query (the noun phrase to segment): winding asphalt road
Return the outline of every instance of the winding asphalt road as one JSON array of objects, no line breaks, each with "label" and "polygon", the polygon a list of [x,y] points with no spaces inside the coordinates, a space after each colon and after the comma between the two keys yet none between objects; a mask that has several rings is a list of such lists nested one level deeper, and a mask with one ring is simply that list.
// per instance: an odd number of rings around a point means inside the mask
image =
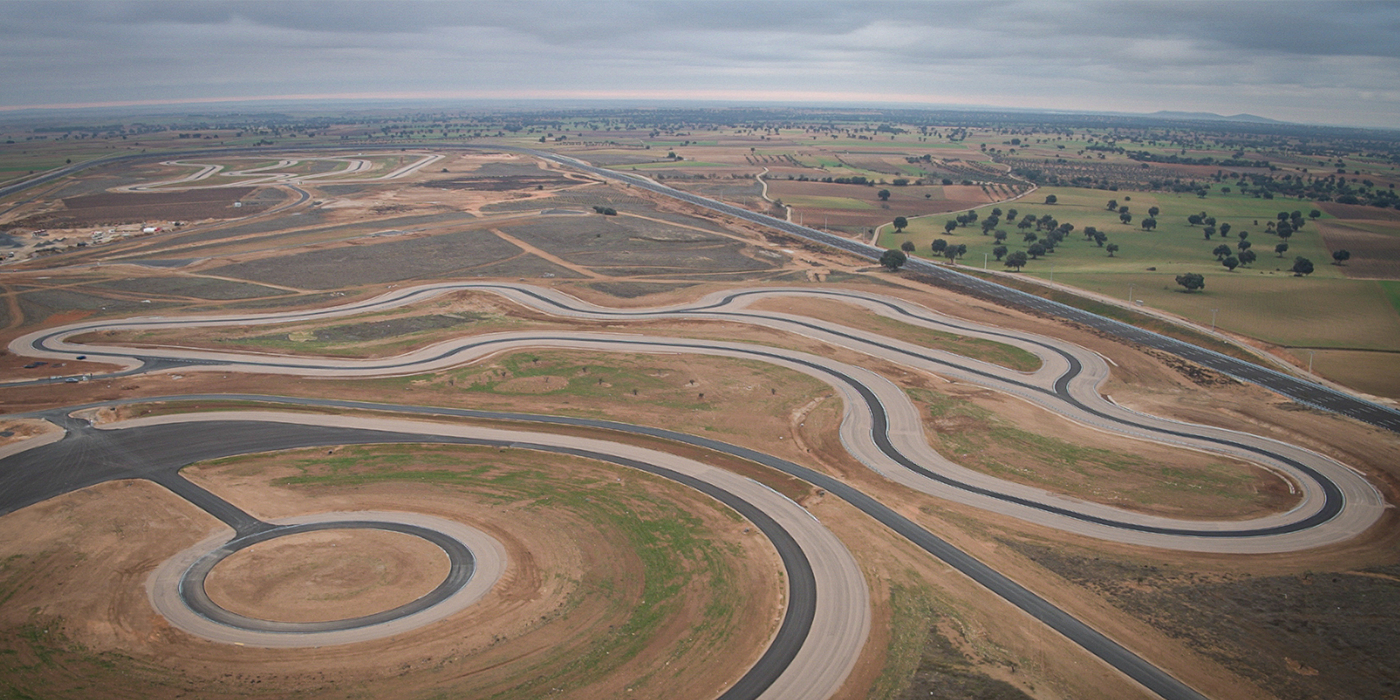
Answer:
[{"label": "winding asphalt road", "polygon": [[[1108,369],[1099,357],[1068,344],[949,319],[898,299],[836,291],[743,290],[668,309],[620,311],[595,307],[554,291],[515,285],[462,284],[400,290],[366,302],[315,311],[199,319],[144,318],[106,324],[81,324],[28,335],[12,344],[11,350],[32,356],[71,359],[80,353],[125,365],[127,372],[157,371],[173,367],[318,376],[386,376],[432,371],[514,348],[562,347],[617,352],[690,352],[761,359],[819,377],[840,392],[848,409],[840,434],[851,453],[875,470],[920,490],[1071,531],[1153,546],[1211,551],[1288,551],[1342,541],[1374,523],[1384,505],[1376,491],[1352,469],[1300,448],[1243,433],[1178,423],[1121,409],[1096,393]],[[342,316],[405,305],[461,288],[488,289],[540,310],[580,318],[711,318],[755,324],[804,335],[946,377],[977,383],[1041,405],[1082,423],[1146,439],[1245,458],[1280,474],[1301,491],[1301,503],[1289,512],[1243,522],[1187,521],[1148,517],[987,478],[945,460],[924,442],[918,412],[898,388],[866,370],[804,353],[735,343],[615,334],[502,334],[450,341],[389,360],[334,360],[164,349],[137,349],[70,344],[68,338],[78,333],[191,325],[245,325]],[[148,453],[159,444],[189,442],[181,423],[195,422],[225,450],[264,451],[275,445],[437,441],[474,443],[486,429],[417,422],[298,414],[192,414],[124,425],[125,430],[95,431],[57,412],[46,416],[69,429],[65,439],[14,453],[0,460],[0,514],[61,493],[114,478],[149,478],[202,506],[240,532],[256,532],[263,524],[179,476],[175,460],[158,469]],[[783,470],[841,497],[1095,654],[1164,698],[1201,698],[1199,694],[1101,634],[862,493],[824,475],[748,449],[666,431],[601,421],[373,404],[376,410],[457,415],[552,424],[573,424],[653,435],[719,450]],[[1039,355],[1045,365],[1038,373],[1022,374],[871,334],[785,314],[743,309],[754,301],[795,292],[835,297],[905,322],[1015,344]],[[800,692],[822,668],[843,678],[851,666],[833,662],[829,649],[818,663],[804,667],[798,660],[767,669],[763,689],[725,697],[822,697]],[[1269,386],[1273,375],[1298,380],[1220,355],[1225,360],[1269,373],[1260,379],[1212,364],[1214,353],[1189,346],[1173,349],[1149,343],[1240,378]],[[701,205],[816,240],[828,234],[695,197]],[[692,195],[552,154],[536,155],[691,201]],[[1013,302],[1099,326],[1063,312],[1084,313],[1015,291]],[[830,235],[828,243],[867,256],[881,251]],[[865,637],[846,627],[828,639],[856,641],[850,664]],[[1013,291],[966,277],[993,290],[949,282],[991,297]],[[819,647],[814,633],[804,632],[794,659]],[[372,405],[276,398],[278,402],[366,408]],[[829,597],[812,593],[815,620],[833,604]],[[126,433],[135,436],[129,443],[91,436]],[[566,440],[575,450],[579,439],[531,433],[531,438]],[[504,430],[507,444],[539,449]],[[1130,331],[1102,328],[1125,338],[1144,331],[1117,323]],[[927,265],[929,274],[964,276],[939,266]],[[784,628],[801,607],[794,592]],[[1305,401],[1334,411],[1347,402]],[[600,441],[599,456],[617,448]]]},{"label": "winding asphalt road", "polygon": [[[666,308],[622,311],[595,306],[553,290],[507,284],[438,284],[395,291],[370,300],[317,310],[199,318],[142,318],[79,324],[31,334],[15,341],[10,349],[21,354],[69,358],[79,353],[129,366],[132,371],[177,360],[201,363],[200,369],[322,376],[376,376],[414,374],[455,366],[510,349],[553,347],[609,352],[687,352],[759,359],[810,374],[830,383],[846,401],[841,437],[854,456],[892,478],[928,492],[1073,531],[1156,546],[1215,551],[1285,551],[1341,541],[1367,528],[1379,515],[1384,503],[1356,472],[1304,449],[1242,433],[1182,424],[1126,411],[1099,397],[1095,388],[1107,375],[1107,365],[1094,354],[1067,343],[951,319],[900,299],[844,291],[775,289],[719,293],[690,304]],[[1140,437],[1245,457],[1287,476],[1302,492],[1302,503],[1292,511],[1246,522],[1187,522],[1145,516],[991,479],[948,462],[926,445],[918,411],[899,388],[867,370],[803,352],[739,343],[605,333],[502,333],[447,341],[397,357],[367,360],[312,358],[75,344],[73,335],[104,330],[130,331],[178,326],[253,325],[341,317],[413,304],[460,288],[490,291],[542,311],[573,318],[607,319],[702,318],[750,323],[804,335],[920,369],[1002,390],[1086,423]],[[441,409],[278,398],[280,402],[586,426],[648,434],[715,449],[781,469],[846,500],[1166,698],[1197,698],[1198,694],[1118,644],[865,495],[825,475],[753,451],[696,437],[602,421]],[[75,448],[66,440],[22,452],[0,462],[0,488],[10,508],[129,472],[112,469],[100,455],[121,455],[139,446],[181,443],[174,435],[143,432],[179,422],[207,421],[218,429],[196,431],[232,445],[253,442],[247,451],[272,449],[281,423],[313,424],[321,428],[371,431],[358,436],[336,435],[333,441],[406,441],[412,435],[451,435],[456,440],[481,439],[480,429],[364,418],[270,414],[196,414],[127,423],[141,439],[119,449],[104,445],[93,459],[66,459],[57,455]],[[1020,373],[825,322],[745,308],[757,300],[797,294],[843,301],[913,324],[1012,344],[1037,354],[1044,365],[1036,373]],[[178,467],[148,477],[208,502],[213,514],[225,507],[177,475]],[[818,593],[801,599],[793,590],[790,604],[812,603],[814,619],[843,606]],[[578,449],[579,439],[531,433],[531,450],[560,439],[553,449]],[[810,679],[813,668],[850,669],[824,653],[821,661],[792,677]],[[588,456],[605,459],[617,445],[600,441]],[[864,639],[864,635],[817,635],[807,632],[803,640]],[[60,465],[68,465],[73,474],[44,488],[23,486],[65,475]],[[221,517],[236,529],[254,527],[232,512]],[[502,433],[489,438],[520,446],[518,434]],[[235,429],[229,421],[256,422],[256,430]],[[847,649],[850,664],[859,652],[859,642]],[[803,644],[793,658],[824,643]],[[668,458],[657,452],[638,467]],[[49,414],[73,428],[74,419]],[[796,660],[781,673],[794,673]]]},{"label": "winding asphalt road", "polygon": [[[1340,414],[1395,432],[1400,432],[1400,411],[1321,385],[1128,324],[978,278],[926,260],[910,258],[905,269],[937,284],[1085,325],[1130,342],[1167,352],[1243,381],[1265,387],[1302,404]],[[424,143],[419,147],[446,150],[503,151],[527,154],[601,177],[635,186],[709,210],[782,231],[802,239],[842,250],[875,262],[884,250],[867,244],[679,190],[639,176],[597,167],[583,160],[546,151],[510,146]],[[134,162],[222,154],[286,153],[288,147],[243,147],[114,156],[71,165],[16,183],[0,187],[0,198],[86,169],[122,162]],[[366,146],[309,145],[290,149],[297,151],[364,151]]]},{"label": "winding asphalt road", "polygon": [[[903,268],[943,286],[1083,324],[1127,341],[1173,354],[1240,380],[1262,386],[1306,405],[1347,416],[1395,432],[1400,432],[1400,411],[1312,382],[1109,318],[991,282],[930,261],[911,257]],[[709,210],[782,231],[806,240],[843,250],[868,260],[877,261],[884,250],[874,246],[672,188],[643,177],[598,167],[576,158],[530,149],[506,149],[523,152],[601,177],[619,181]]]},{"label": "winding asphalt road", "polygon": [[[125,365],[127,372],[179,362],[183,368],[325,377],[361,377],[421,374],[458,366],[504,351],[531,348],[564,348],[603,352],[683,352],[755,359],[803,372],[831,385],[845,401],[841,437],[849,452],[875,471],[917,490],[1044,525],[1099,538],[1171,549],[1233,553],[1283,552],[1334,544],[1359,535],[1379,519],[1386,505],[1378,492],[1358,472],[1315,452],[1267,438],[1219,428],[1181,423],[1124,409],[1101,396],[1096,388],[1109,376],[1109,365],[1098,355],[1070,343],[950,318],[898,298],[840,290],[758,289],[716,293],[693,303],[657,309],[616,310],[589,304],[555,290],[509,283],[442,283],[396,290],[369,300],[316,310],[202,317],[148,317],[79,323],[24,335],[10,344],[13,353],[60,360],[84,354],[90,359]],[[111,331],[135,332],[174,327],[243,326],[331,319],[392,309],[463,289],[492,292],[539,311],[572,319],[603,320],[707,319],[744,323],[805,336],[921,371],[1002,391],[1101,430],[1247,460],[1275,473],[1301,496],[1290,511],[1241,520],[1193,520],[1143,514],[999,479],[957,465],[928,446],[919,409],[899,387],[867,369],[812,354],[745,343],[595,332],[508,332],[452,339],[395,357],[370,359],[293,357],[174,348],[136,348],[72,342],[74,336]],[[823,321],[748,308],[758,300],[808,297],[843,301],[909,324],[1015,345],[1042,358],[1040,370],[1022,373]]]},{"label": "winding asphalt road", "polygon": [[[696,489],[724,503],[752,522],[773,544],[787,572],[787,610],[777,634],[757,663],[721,696],[724,700],[827,697],[837,690],[857,661],[870,627],[869,596],[860,567],[839,540],[800,506],[758,482],[691,460],[658,451],[611,442],[542,433],[392,419],[263,412],[200,413],[137,419],[95,428],[67,415],[73,407],[33,414],[66,427],[64,439],[34,446],[0,459],[0,515],[82,487],[116,479],[143,478],[158,482],[233,527],[237,543],[279,534],[279,527],[260,521],[179,475],[179,470],[190,463],[231,455],[324,445],[441,442],[539,451],[605,461],[661,476]],[[370,624],[390,625],[387,632],[401,631],[394,619],[352,620],[348,634],[328,635],[341,630],[279,630],[274,623],[251,624],[208,609],[210,603],[195,594],[192,607],[231,625],[218,639],[264,643],[266,632],[309,632],[317,637],[296,645],[342,643],[384,635],[385,631],[357,632]],[[421,598],[395,615],[430,612]],[[175,569],[185,581],[190,577],[188,563]],[[455,590],[441,586],[435,593],[442,600]],[[213,566],[206,556],[191,564]],[[406,411],[433,412],[429,408],[403,407]]]}]

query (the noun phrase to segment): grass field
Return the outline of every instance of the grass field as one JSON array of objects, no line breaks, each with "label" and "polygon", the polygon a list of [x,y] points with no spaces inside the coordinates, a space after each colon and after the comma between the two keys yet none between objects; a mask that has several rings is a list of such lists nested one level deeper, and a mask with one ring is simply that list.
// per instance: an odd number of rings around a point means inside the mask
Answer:
[{"label": "grass field", "polygon": [[[945,233],[944,224],[952,215],[936,215],[913,220],[904,234],[883,231],[880,242],[883,247],[896,247],[906,240],[914,242],[918,256],[933,258],[929,245],[936,237],[969,247],[961,263],[976,268],[1006,269],[993,257],[994,238],[982,235],[980,224],[996,205],[1005,212],[1014,208],[1020,217],[1049,215],[1076,227],[1053,253],[1029,263],[1022,273],[1123,299],[1131,298],[1209,326],[1214,318],[1219,328],[1287,346],[1382,351],[1400,349],[1400,282],[1349,279],[1334,265],[1315,222],[1307,224],[1287,241],[1289,248],[1281,259],[1273,250],[1280,238],[1265,232],[1265,224],[1281,212],[1302,211],[1306,217],[1315,205],[1295,200],[1267,200],[1235,195],[1213,195],[1203,199],[1191,194],[1124,192],[1070,188],[1042,188],[1025,200],[978,208],[979,222]],[[1245,230],[1258,258],[1254,265],[1227,271],[1211,252],[1224,242],[1234,248]],[[1230,235],[1206,240],[1201,227],[1188,224],[1187,216],[1204,211],[1231,227]],[[1121,248],[1113,257],[1083,236],[1085,226],[1095,226]],[[1204,274],[1207,284],[1201,292],[1185,294],[1175,282],[1176,275],[1189,272]],[[1288,271],[1296,255],[1312,259],[1316,272],[1299,278]],[[1003,221],[1009,251],[1026,250],[1021,230]],[[1134,221],[1125,225],[1105,206],[1111,198],[1130,208]],[[1139,225],[1151,207],[1160,207],[1157,230],[1145,232]],[[1059,201],[1053,205],[1044,204],[1044,197],[1053,194]],[[1334,220],[1324,212],[1321,221]]]}]

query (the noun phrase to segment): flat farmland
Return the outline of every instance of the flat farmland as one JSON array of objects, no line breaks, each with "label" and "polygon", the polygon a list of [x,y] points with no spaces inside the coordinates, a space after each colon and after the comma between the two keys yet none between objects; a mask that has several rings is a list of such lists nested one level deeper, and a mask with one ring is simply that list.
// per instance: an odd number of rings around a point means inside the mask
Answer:
[{"label": "flat farmland", "polygon": [[[961,263],[975,268],[1007,269],[995,260],[993,236],[982,235],[980,223],[998,206],[1005,213],[999,229],[1007,232],[1008,251],[1027,250],[1022,230],[1004,220],[1013,208],[1021,218],[1047,215],[1076,227],[1053,252],[1030,263],[1019,273],[1076,287],[1126,301],[1131,293],[1134,300],[1208,326],[1214,317],[1220,329],[1290,348],[1316,348],[1367,353],[1364,366],[1392,374],[1400,371],[1400,316],[1384,282],[1350,277],[1386,277],[1400,262],[1400,235],[1390,236],[1391,222],[1360,219],[1341,220],[1326,212],[1286,240],[1289,247],[1281,258],[1273,249],[1281,240],[1264,228],[1280,212],[1323,210],[1310,202],[1222,195],[1200,198],[1192,194],[1117,192],[1092,189],[1047,187],[1020,201],[978,207],[979,221],[947,233],[943,225],[951,216],[931,216],[912,220],[903,235],[884,228],[879,242],[884,247],[897,247],[905,241],[914,242],[919,257],[934,258],[929,244],[935,239],[969,247]],[[1221,265],[1212,251],[1223,242],[1238,254],[1239,232],[1246,231],[1257,261],[1231,272]],[[1361,388],[1361,373],[1339,361],[1313,365],[1324,376]],[[1203,212],[1232,227],[1228,236],[1204,237],[1203,227],[1190,225],[1186,217]],[[1205,290],[1187,294],[1175,283],[1175,276],[1189,272],[1205,275]],[[1120,249],[1112,256],[1082,235],[1088,225],[1103,231]],[[1312,260],[1316,272],[1300,278],[1288,271],[1297,255]],[[1364,380],[1365,390],[1383,396],[1400,396],[1387,381]],[[1106,207],[1110,198],[1129,208],[1133,220],[1126,225]],[[1353,255],[1345,266],[1332,265],[1331,250],[1346,246]],[[1151,207],[1159,207],[1156,230],[1146,231],[1139,226]],[[1373,208],[1361,207],[1341,213],[1355,217]],[[1054,194],[1058,203],[1045,205],[1044,197]]]},{"label": "flat farmland", "polygon": [[211,269],[211,274],[309,289],[334,289],[357,285],[435,278],[497,263],[522,254],[520,250],[487,231],[469,230],[461,232],[359,245],[338,246],[294,254],[283,254]]},{"label": "flat farmland", "polygon": [[1346,276],[1361,279],[1377,279],[1400,280],[1400,222],[1389,220],[1341,219],[1320,224],[1319,228],[1325,245],[1331,251],[1346,249],[1352,257],[1339,267]]},{"label": "flat farmland", "polygon": [[[19,226],[39,228],[70,228],[161,221],[219,219],[243,217],[258,213],[284,201],[286,195],[276,190],[258,190],[248,187],[194,190],[163,193],[106,193],[75,196],[63,199],[63,208],[29,217],[14,223]],[[235,208],[235,201],[244,204]]]},{"label": "flat farmland", "polygon": [[778,264],[744,254],[746,245],[733,239],[702,231],[637,217],[588,215],[581,217],[549,217],[502,228],[509,234],[529,244],[548,251],[569,262],[620,276],[684,273],[749,273],[773,270]]},{"label": "flat farmland", "polygon": [[[875,227],[888,222],[897,216],[913,217],[972,208],[994,200],[977,186],[895,186],[879,185],[871,186],[777,179],[769,181],[768,196],[794,207],[803,214],[805,224],[816,225],[824,218],[828,225],[838,227]],[[878,193],[887,189],[891,192],[889,201],[880,201]]]}]

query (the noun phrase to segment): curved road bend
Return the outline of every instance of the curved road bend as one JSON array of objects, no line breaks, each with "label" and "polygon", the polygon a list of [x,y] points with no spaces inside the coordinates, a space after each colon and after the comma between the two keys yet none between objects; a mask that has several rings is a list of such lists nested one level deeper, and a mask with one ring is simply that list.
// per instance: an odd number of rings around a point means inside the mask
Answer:
[{"label": "curved road bend", "polygon": [[[1205,700],[1203,696],[1106,636],[861,491],[831,476],[761,452],[708,438],[656,428],[595,419],[323,399],[217,394],[133,399],[72,407],[32,415],[46,417],[82,409],[154,401],[252,401],[298,406],[397,412],[414,415],[440,415],[552,426],[585,427],[671,440],[750,460],[806,481],[847,502],[1077,644],[1159,696],[1171,700]],[[206,413],[157,420],[200,420],[200,431],[190,431],[180,424],[147,422],[120,430],[82,430],[85,436],[116,437],[124,447],[165,445],[194,435],[222,446],[245,446],[239,453],[261,451],[245,442],[248,435],[268,437],[271,445],[282,447],[412,441],[405,431],[347,431],[341,426],[295,426],[308,430],[283,432],[298,422],[354,421],[338,417],[301,414],[253,414],[259,419],[246,424],[229,420],[238,414]],[[47,483],[47,492],[27,494],[26,500],[37,502],[77,487],[74,480],[46,480],[52,459],[30,459],[18,470],[12,459],[0,460],[0,470],[10,481]],[[152,462],[144,453],[130,472],[106,468],[103,480],[121,478],[153,478]],[[0,482],[0,513],[16,507],[5,483]],[[439,424],[413,424],[438,432],[452,428]],[[83,450],[97,461],[108,451]],[[432,442],[459,442],[435,435]],[[196,456],[192,454],[173,461],[188,463]],[[740,697],[732,690],[724,696],[728,700]],[[189,449],[185,445],[162,449]],[[158,432],[173,428],[179,432]]]},{"label": "curved road bend", "polygon": [[[1262,386],[1304,404],[1343,415],[1396,432],[1400,432],[1400,411],[1312,382],[1108,318],[956,271],[948,267],[911,256],[905,267],[941,285],[1086,325],[1127,341],[1173,354],[1240,380]],[[547,152],[521,148],[513,149],[603,177],[623,182],[706,209],[765,226],[814,242],[837,248],[868,260],[877,261],[883,249],[669,187],[645,178],[594,166],[582,160]]]},{"label": "curved road bend", "polygon": [[[624,311],[602,309],[556,291],[511,284],[444,283],[397,290],[373,299],[313,311],[192,318],[153,317],[82,323],[28,334],[10,344],[15,353],[68,358],[80,353],[136,367],[145,362],[195,361],[217,371],[241,371],[339,377],[400,375],[445,369],[510,349],[549,347],[621,352],[681,352],[752,358],[804,372],[833,386],[846,402],[841,438],[852,455],[885,476],[926,493],[1080,534],[1155,547],[1236,553],[1291,551],[1335,543],[1359,534],[1376,521],[1385,507],[1377,491],[1356,472],[1318,454],[1288,444],[1240,432],[1181,423],[1128,411],[1104,399],[1095,389],[1108,375],[1108,365],[1096,354],[1064,342],[947,319],[910,302],[866,293],[794,290],[752,290],[711,295],[690,306]],[[1302,501],[1292,511],[1241,521],[1194,521],[1147,515],[1070,498],[966,469],[935,452],[925,439],[920,411],[896,385],[868,370],[807,353],[729,342],[578,332],[567,335],[520,332],[448,340],[397,357],[366,360],[276,356],[176,349],[137,349],[67,343],[69,336],[101,330],[206,325],[245,325],[327,318],[415,303],[452,289],[490,290],[542,311],[574,318],[724,318],[802,334],[911,367],[965,380],[1022,398],[1086,424],[1138,438],[1240,457],[1279,473],[1302,489]],[[720,311],[730,306],[772,296],[840,297],[918,325],[1011,343],[1043,358],[1041,370],[1026,374],[830,324],[818,325],[805,318],[776,313]]]},{"label": "curved road bend", "polygon": [[[1400,432],[1400,411],[1312,382],[1133,326],[1128,324],[981,279],[923,259],[911,258],[905,267],[941,285],[1089,326],[1127,341],[1173,354],[1242,381],[1262,386],[1305,405],[1340,414],[1395,432]],[[883,249],[672,188],[642,177],[605,169],[572,157],[521,147],[506,146],[424,143],[419,147],[452,150],[491,150],[524,153],[608,179],[620,181],[709,210],[782,231],[803,239],[842,250],[875,262]],[[298,151],[363,151],[370,146],[325,146],[227,148],[115,156],[68,166],[19,183],[0,187],[0,197],[92,167],[123,161],[167,159],[219,153],[229,154]]]},{"label": "curved road bend", "polygon": [[[722,696],[725,700],[789,697],[825,697],[833,693],[853,667],[869,629],[869,603],[862,573],[845,547],[801,507],[760,483],[695,462],[652,450],[544,434],[412,422],[282,414],[197,414],[130,421],[98,430],[66,416],[73,408],[34,414],[49,419],[59,418],[69,431],[63,440],[14,454],[0,461],[0,515],[105,480],[144,478],[165,486],[235,529],[237,540],[256,540],[277,530],[182,477],[178,471],[191,463],[241,454],[326,445],[435,442],[533,450],[603,461],[651,473],[701,491],[746,517],[772,542],[788,575],[787,610],[777,634],[757,663]],[[394,611],[407,616],[416,609]]]}]

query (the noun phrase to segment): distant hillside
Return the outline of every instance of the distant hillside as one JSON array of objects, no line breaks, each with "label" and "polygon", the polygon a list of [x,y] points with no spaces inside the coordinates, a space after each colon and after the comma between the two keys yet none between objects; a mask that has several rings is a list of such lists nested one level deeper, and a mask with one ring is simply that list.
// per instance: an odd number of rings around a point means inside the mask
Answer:
[{"label": "distant hillside", "polygon": [[1287,122],[1242,113],[1230,116],[1223,116],[1215,113],[1199,112],[1159,111],[1145,116],[1165,119],[1184,120],[1198,120],[1243,122],[1267,124],[1283,124]]}]

